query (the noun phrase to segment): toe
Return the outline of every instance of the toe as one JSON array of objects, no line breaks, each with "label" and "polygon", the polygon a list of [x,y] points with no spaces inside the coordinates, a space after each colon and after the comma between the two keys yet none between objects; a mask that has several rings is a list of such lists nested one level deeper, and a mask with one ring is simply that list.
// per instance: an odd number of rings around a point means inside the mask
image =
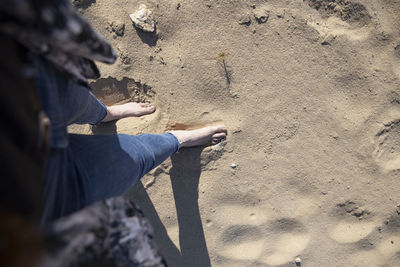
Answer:
[{"label": "toe", "polygon": [[157,108],[153,105],[151,105],[147,107],[146,110],[151,113],[153,113],[156,109]]},{"label": "toe", "polygon": [[217,133],[212,136],[213,139],[221,139],[226,137],[226,133],[222,132],[223,133]]},{"label": "toe", "polygon": [[151,104],[149,103],[138,103],[140,107],[145,108],[151,106]]},{"label": "toe", "polygon": [[216,133],[224,133],[225,135],[227,134],[227,130],[226,126],[222,125],[217,125],[219,126],[215,126],[214,131]]}]

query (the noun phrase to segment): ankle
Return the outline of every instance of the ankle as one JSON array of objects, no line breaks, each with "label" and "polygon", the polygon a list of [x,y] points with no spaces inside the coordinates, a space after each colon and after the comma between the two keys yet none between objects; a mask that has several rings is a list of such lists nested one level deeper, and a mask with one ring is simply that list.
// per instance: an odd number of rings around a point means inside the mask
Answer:
[{"label": "ankle", "polygon": [[119,119],[119,116],[116,111],[112,106],[107,106],[107,113],[106,117],[102,120],[102,122],[106,122],[115,120]]}]

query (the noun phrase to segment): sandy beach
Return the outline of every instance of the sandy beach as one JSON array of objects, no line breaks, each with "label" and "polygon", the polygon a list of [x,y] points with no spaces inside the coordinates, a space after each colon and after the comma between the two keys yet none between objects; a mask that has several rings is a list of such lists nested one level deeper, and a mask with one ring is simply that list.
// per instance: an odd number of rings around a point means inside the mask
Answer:
[{"label": "sandy beach", "polygon": [[[295,259],[301,260],[300,266],[400,266],[400,0],[371,1],[321,0],[239,0],[145,0],[74,0],[80,12],[113,46],[120,58],[114,65],[98,64],[103,77],[91,83],[94,93],[107,104],[146,100],[157,106],[156,113],[139,118],[128,118],[91,128],[87,126],[73,126],[70,131],[88,134],[115,133],[137,134],[146,133],[161,133],[173,129],[196,128],[206,124],[224,123],[228,129],[228,138],[220,144],[204,148],[183,149],[143,178],[127,195],[140,206],[155,228],[155,238],[169,265],[179,267],[296,266]],[[156,29],[153,34],[136,29],[129,16],[139,8],[144,3],[153,13]]]}]

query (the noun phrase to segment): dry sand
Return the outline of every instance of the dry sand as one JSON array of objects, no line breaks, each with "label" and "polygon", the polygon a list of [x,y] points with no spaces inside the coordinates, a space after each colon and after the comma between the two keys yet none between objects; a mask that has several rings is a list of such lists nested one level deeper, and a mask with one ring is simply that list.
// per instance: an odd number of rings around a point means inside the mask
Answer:
[{"label": "dry sand", "polygon": [[[157,241],[170,266],[295,266],[294,259],[300,257],[302,266],[400,266],[400,156],[400,0],[332,1],[291,0],[246,1],[222,0],[170,0],[166,1],[86,0],[81,11],[97,30],[109,40],[121,57],[113,66],[101,65],[102,78],[92,84],[96,94],[110,104],[128,100],[148,100],[157,106],[157,113],[141,118],[129,118],[95,128],[93,132],[146,133],[161,133],[168,128],[222,121],[229,129],[228,140],[213,147],[182,150],[149,174],[128,195],[140,205],[155,227]],[[129,17],[143,3],[153,10],[157,29],[155,34],[146,34],[136,30]],[[82,133],[90,133],[91,129],[72,127]]]}]

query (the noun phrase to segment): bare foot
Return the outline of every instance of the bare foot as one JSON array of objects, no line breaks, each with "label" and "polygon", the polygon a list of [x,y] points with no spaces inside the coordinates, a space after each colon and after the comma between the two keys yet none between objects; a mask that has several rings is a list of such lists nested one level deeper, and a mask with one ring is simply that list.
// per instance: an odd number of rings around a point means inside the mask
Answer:
[{"label": "bare foot", "polygon": [[211,143],[218,143],[222,140],[226,138],[227,134],[227,128],[223,125],[219,125],[217,126],[210,126],[194,130],[180,130],[169,132],[176,136],[180,144],[179,148],[186,147],[190,147],[204,145]]},{"label": "bare foot", "polygon": [[146,103],[142,103],[130,102],[128,103],[119,105],[115,105],[107,107],[107,113],[106,117],[102,120],[102,122],[113,121],[111,120],[116,120],[128,117],[138,117],[149,114],[153,113],[156,109],[153,105]]}]

